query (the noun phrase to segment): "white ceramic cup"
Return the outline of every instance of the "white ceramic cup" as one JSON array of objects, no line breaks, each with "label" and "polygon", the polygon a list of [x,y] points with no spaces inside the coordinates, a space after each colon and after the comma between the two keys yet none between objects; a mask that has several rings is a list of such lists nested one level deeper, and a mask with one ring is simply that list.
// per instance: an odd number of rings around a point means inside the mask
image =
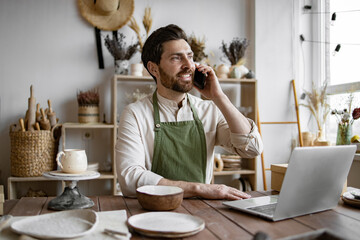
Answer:
[{"label": "white ceramic cup", "polygon": [[87,157],[85,151],[86,150],[76,149],[65,149],[64,151],[60,151],[57,155],[56,160],[58,165],[64,173],[80,173],[86,171],[87,167]]}]

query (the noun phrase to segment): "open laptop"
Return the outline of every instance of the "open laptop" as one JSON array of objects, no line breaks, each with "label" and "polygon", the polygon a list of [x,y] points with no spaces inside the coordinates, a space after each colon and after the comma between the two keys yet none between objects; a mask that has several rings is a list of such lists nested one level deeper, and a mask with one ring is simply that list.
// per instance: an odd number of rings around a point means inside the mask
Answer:
[{"label": "open laptop", "polygon": [[356,145],[343,145],[341,146],[311,147],[303,147],[295,148],[291,155],[281,189],[280,194],[271,196],[257,197],[248,199],[223,202],[224,205],[271,220],[275,221],[326,210],[334,208],[338,203],[341,193],[352,163],[356,150]]}]

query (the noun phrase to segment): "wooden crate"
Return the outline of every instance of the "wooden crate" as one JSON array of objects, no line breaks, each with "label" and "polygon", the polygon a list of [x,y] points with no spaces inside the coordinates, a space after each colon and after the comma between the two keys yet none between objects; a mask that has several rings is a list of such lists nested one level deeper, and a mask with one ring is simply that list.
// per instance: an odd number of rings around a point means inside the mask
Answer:
[{"label": "wooden crate", "polygon": [[[289,164],[271,164],[271,189],[273,190],[280,191],[284,178],[288,165]],[[347,180],[346,180],[343,186],[342,193],[340,194],[342,194],[347,191]]]},{"label": "wooden crate", "polygon": [[271,189],[273,190],[280,191],[285,174],[288,164],[271,164]]}]

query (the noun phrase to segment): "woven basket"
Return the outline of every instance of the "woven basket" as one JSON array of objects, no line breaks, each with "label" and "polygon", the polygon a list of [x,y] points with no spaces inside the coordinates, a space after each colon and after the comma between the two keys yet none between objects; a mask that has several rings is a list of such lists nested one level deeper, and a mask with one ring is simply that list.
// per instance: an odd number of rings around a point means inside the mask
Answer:
[{"label": "woven basket", "polygon": [[[41,176],[45,172],[55,170],[57,165],[55,160],[58,149],[58,145],[60,136],[55,137],[54,135],[59,135],[58,127],[62,125],[55,125],[52,130],[30,131],[22,132],[13,130],[16,125],[12,125],[10,128],[11,152],[10,158],[11,160],[11,175],[19,177],[30,177]],[[56,134],[54,134],[56,129]]]},{"label": "woven basket", "polygon": [[79,123],[95,123],[99,122],[99,106],[97,105],[85,105],[83,106],[79,106],[78,109],[78,119]]}]

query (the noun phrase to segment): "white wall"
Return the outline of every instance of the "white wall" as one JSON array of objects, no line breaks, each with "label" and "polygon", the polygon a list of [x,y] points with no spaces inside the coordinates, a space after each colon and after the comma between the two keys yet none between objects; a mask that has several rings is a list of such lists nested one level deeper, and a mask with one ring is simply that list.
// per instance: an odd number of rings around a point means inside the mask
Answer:
[{"label": "white wall", "polygon": [[[291,84],[291,80],[295,80],[297,96],[300,104],[303,102],[299,98],[304,89],[309,90],[309,81],[312,69],[310,69],[311,61],[311,46],[301,46],[299,39],[299,34],[305,34],[310,37],[311,31],[309,21],[311,14],[304,14],[303,5],[303,1],[295,0],[291,1],[285,0],[268,1],[264,0],[257,0],[255,6],[255,69],[257,74],[258,84],[258,93],[260,122],[279,122],[296,121],[296,111],[293,90]],[[264,144],[264,155],[265,167],[270,168],[271,163],[284,163],[288,162],[292,149],[298,142],[298,131],[297,124],[262,124],[261,128]],[[309,131],[309,112],[301,106],[299,107],[301,131]],[[266,170],[266,176],[268,189],[270,189],[271,177],[271,172]],[[262,178],[260,173],[258,176],[258,186],[262,186]],[[258,160],[258,170],[261,171],[261,164]]]},{"label": "white wall", "polygon": [[[7,179],[10,175],[10,153],[9,126],[25,115],[30,85],[34,86],[34,93],[38,103],[45,108],[47,99],[51,99],[53,103],[53,109],[57,112],[60,122],[77,122],[77,110],[76,91],[94,88],[99,88],[101,97],[100,107],[109,121],[110,111],[110,80],[114,71],[112,58],[104,47],[103,49],[105,64],[105,69],[101,70],[98,66],[94,33],[94,28],[80,17],[75,0],[19,0],[15,1],[7,0],[0,0],[0,166],[1,172],[0,183],[6,187]],[[146,6],[152,7],[154,20],[153,29],[172,23],[180,25],[189,34],[193,33],[197,36],[206,36],[207,53],[213,52],[214,56],[210,59],[212,64],[219,64],[221,54],[220,49],[221,41],[229,42],[235,37],[247,37],[251,44],[247,52],[247,66],[252,69],[255,65],[254,14],[254,2],[250,0],[199,0],[195,1],[189,0],[135,0],[135,10],[134,15],[138,22],[142,21],[143,11]],[[269,94],[264,91],[270,83],[275,84],[280,79],[287,81],[288,74],[282,77],[268,74],[276,68],[276,64],[266,64],[268,57],[266,49],[258,48],[257,57],[264,59],[263,64],[257,64],[257,75],[259,79],[260,107],[267,107],[264,102]],[[76,143],[69,140],[68,145],[77,144],[95,154],[95,149],[89,149],[88,141],[79,138]],[[100,152],[105,146],[103,136],[95,134],[93,141],[99,142],[98,147]],[[126,34],[128,41],[136,37],[127,26],[120,30]],[[138,53],[132,61],[137,62],[141,59]],[[262,19],[261,15],[257,14],[258,22]],[[288,35],[283,30],[279,35]],[[102,32],[103,37],[110,32]],[[261,111],[265,118],[269,115]],[[284,75],[281,71],[277,71],[279,75]],[[256,45],[260,45],[258,39]],[[266,23],[265,18],[262,24]]]}]

